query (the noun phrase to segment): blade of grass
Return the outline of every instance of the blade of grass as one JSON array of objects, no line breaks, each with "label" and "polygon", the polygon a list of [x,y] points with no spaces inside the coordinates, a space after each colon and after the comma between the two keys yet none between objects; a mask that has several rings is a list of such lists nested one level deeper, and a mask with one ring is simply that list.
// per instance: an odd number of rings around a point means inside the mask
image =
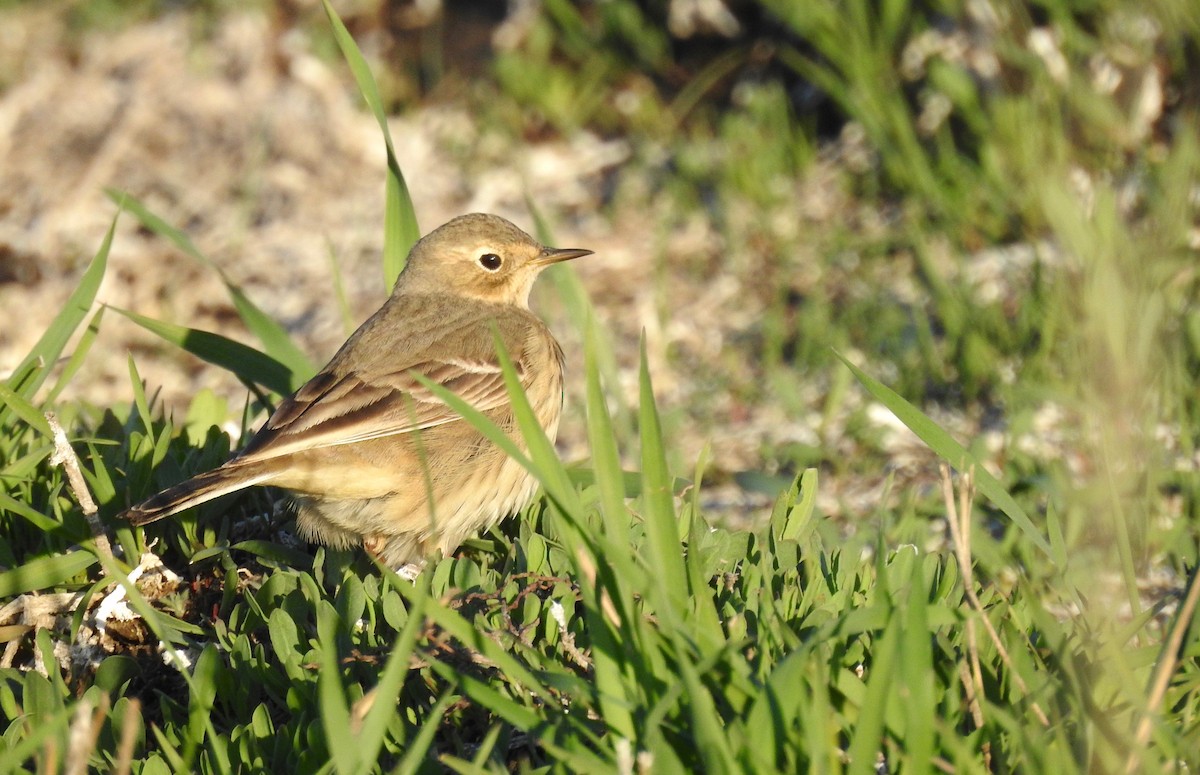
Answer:
[{"label": "blade of grass", "polygon": [[6,407],[14,415],[33,428],[47,439],[53,439],[53,434],[42,412],[35,407],[23,396],[12,388],[6,383],[0,382],[0,408]]},{"label": "blade of grass", "polygon": [[590,335],[593,325],[585,342],[586,415],[588,436],[592,454],[594,481],[600,496],[600,509],[604,527],[604,539],[615,545],[629,545],[630,524],[629,513],[625,503],[627,489],[625,483],[626,476],[621,468],[620,457],[595,355],[595,337]]},{"label": "blade of grass", "polygon": [[974,465],[975,481],[979,491],[985,495],[1052,560],[1053,555],[1050,545],[1023,510],[995,477],[991,475],[971,453],[931,419],[902,397],[862,371],[841,354],[835,351],[835,355],[844,363],[864,387],[934,451],[951,465],[963,471]]},{"label": "blade of grass", "polygon": [[447,681],[456,681],[464,695],[523,732],[529,732],[537,728],[542,722],[539,714],[532,709],[516,702],[499,691],[491,684],[465,673],[461,673],[454,667],[444,662],[437,661],[430,666]]},{"label": "blade of grass", "polygon": [[660,616],[675,617],[687,609],[688,595],[688,583],[682,555],[679,530],[667,468],[661,427],[649,371],[646,344],[643,337],[640,350],[640,372],[639,423],[641,439],[641,463],[643,482],[642,502],[649,556],[647,561],[657,574],[659,582],[655,587]]},{"label": "blade of grass", "polygon": [[[150,402],[146,394],[144,384],[140,377],[132,353],[127,356],[127,366],[134,395],[134,407],[146,433],[146,442],[153,448],[155,434],[152,414],[150,408]],[[157,464],[159,462],[156,458],[153,463]]]},{"label": "blade of grass", "polygon": [[[593,636],[593,655],[597,697],[608,727],[621,737],[630,740],[636,739],[636,727],[629,709],[630,701],[622,679],[625,651],[621,640],[610,627],[620,627],[620,622],[630,618],[631,600],[627,588],[640,574],[632,559],[620,551],[604,551],[600,560],[614,570],[609,574],[597,573],[600,589],[592,591],[600,599],[587,607],[586,613]],[[612,425],[604,398],[595,353],[594,325],[589,325],[585,346],[585,364],[587,388],[587,427],[595,470],[595,480],[600,493],[601,516],[604,525],[603,546],[616,547],[629,546],[629,517],[624,501],[623,474]],[[606,621],[613,616],[604,611],[605,597],[617,613],[619,621]]]},{"label": "blade of grass", "polygon": [[0,492],[0,511],[9,511],[22,517],[28,521],[34,526],[45,533],[53,533],[64,530],[64,526],[39,512],[29,505],[15,499],[5,493]]},{"label": "blade of grass", "polygon": [[908,710],[904,733],[905,747],[910,758],[908,766],[914,772],[931,772],[936,736],[934,721],[937,717],[937,704],[934,694],[934,667],[927,609],[927,590],[921,557],[912,564],[911,584],[906,588],[906,600],[902,610],[903,625],[900,637],[898,666],[900,684],[904,687]]},{"label": "blade of grass", "polygon": [[873,775],[876,771],[877,754],[883,747],[883,738],[887,701],[895,675],[900,646],[900,629],[898,617],[893,616],[872,649],[870,670],[865,695],[859,707],[859,715],[848,750],[850,763],[847,771],[852,774]]},{"label": "blade of grass", "polygon": [[288,389],[280,392],[289,394],[315,373],[315,368],[311,361],[290,337],[285,328],[256,305],[231,279],[222,268],[198,250],[186,234],[171,226],[148,210],[142,203],[132,196],[111,189],[106,192],[115,201],[122,202],[147,228],[170,241],[186,254],[218,274],[247,329],[257,337],[269,356],[286,367],[290,373]]},{"label": "blade of grass", "polygon": [[13,569],[0,573],[0,598],[7,598],[23,593],[51,588],[61,584],[97,562],[97,557],[87,551],[72,551],[65,554],[39,557]]},{"label": "blade of grass", "polygon": [[285,395],[291,392],[295,376],[289,367],[272,357],[248,346],[214,333],[184,327],[160,321],[129,311],[113,307],[115,311],[155,334],[207,362],[231,372],[245,384],[259,384],[274,392]]},{"label": "blade of grass", "polygon": [[458,697],[448,689],[437,701],[426,716],[414,740],[409,744],[405,748],[403,757],[394,771],[397,775],[415,775],[426,761],[426,757],[440,726],[447,709]]},{"label": "blade of grass", "polygon": [[498,350],[509,393],[520,428],[531,453],[526,455],[513,440],[487,417],[451,391],[419,374],[412,374],[415,378],[486,437],[535,476],[549,497],[564,514],[579,514],[582,508],[578,501],[578,496],[565,469],[537,420],[525,396],[511,361],[502,348]]},{"label": "blade of grass", "polygon": [[[739,771],[730,748],[728,736],[711,694],[701,681],[699,674],[687,655],[682,655],[677,664],[682,679],[687,689],[687,705],[692,725],[694,739],[708,772],[719,773],[735,773]],[[677,646],[682,646],[682,638],[677,638]]]},{"label": "blade of grass", "polygon": [[[113,235],[116,231],[116,222],[122,213],[118,209],[98,251],[70,296],[24,360],[12,371],[12,376],[0,385],[6,392],[24,398],[27,403],[49,375],[50,369],[56,362],[96,299],[96,294],[108,265],[108,251],[113,245]],[[0,407],[0,427],[7,427],[13,402],[5,401]],[[44,421],[39,425],[32,423],[40,432],[49,429]],[[29,417],[21,417],[28,423]],[[89,349],[85,344],[83,352]]]},{"label": "blade of grass", "polygon": [[332,27],[334,36],[349,66],[363,97],[379,124],[386,145],[388,174],[386,180],[385,227],[383,262],[385,289],[391,290],[411,248],[419,238],[420,234],[413,204],[397,158],[387,124],[387,119],[376,83],[367,64],[355,42],[328,0],[323,0],[323,5]]},{"label": "blade of grass", "polygon": [[317,619],[318,641],[321,645],[318,679],[318,704],[321,725],[335,770],[340,773],[356,772],[361,762],[357,745],[351,730],[350,713],[342,683],[336,650],[338,616],[333,606],[326,600],[318,600],[317,605]]},{"label": "blade of grass", "polygon": [[390,722],[397,709],[392,699],[398,697],[409,667],[409,660],[425,620],[424,605],[428,597],[432,574],[424,574],[420,584],[415,587],[415,595],[404,628],[396,639],[384,670],[374,691],[377,698],[366,715],[359,731],[359,744],[364,763],[376,762]]},{"label": "blade of grass", "polygon": [[[426,605],[426,613],[429,619],[451,636],[458,639],[467,647],[493,662],[506,679],[520,686],[526,691],[548,702],[553,701],[553,696],[528,668],[519,661],[507,647],[497,642],[478,630],[458,612],[444,605],[435,599],[430,599]],[[401,592],[412,605],[416,594],[397,584]],[[528,710],[521,709],[521,716]]]},{"label": "blade of grass", "polygon": [[337,301],[339,312],[343,325],[344,333],[348,336],[352,333],[355,327],[348,297],[346,292],[342,268],[335,250],[331,243],[327,243],[327,253],[333,285],[334,296]]},{"label": "blade of grass", "polygon": [[[31,399],[48,375],[50,367],[56,363],[67,343],[89,311],[105,274],[108,257],[120,213],[118,209],[100,247],[72,293],[58,313],[26,357],[15,370],[4,386],[26,399]],[[0,406],[0,426],[7,425],[6,411]]]},{"label": "blade of grass", "polygon": [[[584,336],[594,336],[594,354],[604,381],[608,384],[618,384],[619,369],[612,341],[605,331],[594,324],[594,307],[576,271],[567,262],[552,266],[546,271],[546,275],[555,288],[574,327]],[[527,192],[525,198],[526,205],[534,222],[535,235],[543,244],[552,245],[556,242],[546,220]],[[616,404],[617,419],[623,431],[632,428],[623,396],[619,391],[613,394]]]},{"label": "blade of grass", "polygon": [[105,307],[100,307],[92,317],[55,384],[50,391],[46,398],[46,403],[53,402],[78,371],[95,341],[105,312]]}]

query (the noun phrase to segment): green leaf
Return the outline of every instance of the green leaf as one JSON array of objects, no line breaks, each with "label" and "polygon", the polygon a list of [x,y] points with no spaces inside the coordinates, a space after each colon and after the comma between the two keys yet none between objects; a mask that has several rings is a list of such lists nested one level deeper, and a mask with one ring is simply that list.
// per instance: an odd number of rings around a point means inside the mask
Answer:
[{"label": "green leaf", "polygon": [[588,335],[585,341],[585,352],[587,427],[594,469],[594,479],[600,493],[601,514],[604,520],[606,538],[617,543],[627,543],[629,535],[629,515],[624,501],[626,490],[617,445],[596,358],[597,338],[594,321],[588,328]]},{"label": "green leaf", "polygon": [[183,755],[184,760],[190,763],[194,762],[196,753],[204,742],[206,729],[211,728],[211,716],[216,700],[218,676],[221,664],[221,658],[215,645],[209,643],[195,660],[190,684],[188,720],[186,730],[186,739]]},{"label": "green leaf", "polygon": [[46,516],[27,504],[13,498],[5,493],[0,492],[0,510],[9,511],[24,518],[37,528],[47,533],[54,533],[65,529],[63,525]]},{"label": "green leaf", "polygon": [[172,242],[186,254],[218,274],[247,329],[259,339],[268,355],[289,369],[291,377],[289,388],[280,393],[291,393],[316,372],[315,366],[291,338],[284,327],[253,303],[240,287],[235,284],[222,268],[198,250],[186,234],[171,226],[148,210],[140,201],[130,195],[110,189],[107,194],[116,201],[121,202],[150,230]]},{"label": "green leaf", "polygon": [[376,83],[367,64],[355,42],[328,0],[322,1],[333,30],[334,36],[352,72],[362,95],[379,124],[386,145],[388,174],[386,180],[385,233],[383,256],[385,288],[390,291],[404,265],[408,252],[421,236],[411,197],[397,159],[387,123],[387,119]]},{"label": "green leaf", "polygon": [[[602,552],[601,562],[614,570],[600,575],[601,590],[588,590],[589,603],[586,613],[593,636],[593,655],[597,695],[602,714],[611,730],[621,737],[631,740],[636,739],[636,728],[623,682],[622,659],[624,652],[621,639],[613,631],[614,623],[607,621],[602,609],[605,593],[622,620],[630,616],[632,594],[625,589],[639,576],[632,557],[618,550]],[[595,469],[595,480],[600,492],[600,505],[604,528],[603,545],[615,548],[630,545],[630,517],[624,501],[623,473],[597,365],[592,324],[585,342],[585,362],[587,389],[587,427]]]},{"label": "green leaf", "polygon": [[873,775],[876,771],[876,754],[882,749],[885,714],[888,698],[895,676],[901,633],[898,617],[892,617],[882,635],[873,645],[865,695],[860,703],[857,725],[854,729],[848,751],[850,760],[848,772],[852,774]]},{"label": "green leaf", "polygon": [[281,608],[273,608],[269,616],[268,623],[268,631],[271,644],[278,658],[282,661],[287,662],[295,652],[300,643],[299,631],[291,615]]},{"label": "green leaf", "polygon": [[443,386],[415,372],[413,377],[493,443],[535,476],[563,514],[578,514],[582,509],[576,492],[565,469],[537,420],[521,386],[512,362],[497,338],[498,353],[515,416],[530,453],[526,455],[512,438],[487,417],[457,395]]},{"label": "green leaf", "polygon": [[665,448],[650,375],[644,338],[641,343],[640,374],[639,424],[641,437],[641,463],[643,482],[642,502],[649,556],[646,562],[657,572],[659,583],[653,587],[660,616],[676,617],[688,608],[688,583],[682,555],[681,539],[665,457]]},{"label": "green leaf", "polygon": [[347,338],[355,329],[354,316],[351,310],[350,303],[345,287],[343,272],[336,252],[330,243],[327,252],[333,284],[333,294],[336,299],[345,334]]},{"label": "green leaf", "polygon": [[91,319],[76,345],[68,361],[46,399],[47,403],[52,402],[70,382],[81,366],[97,337],[105,309],[104,307],[100,307]]},{"label": "green leaf", "polygon": [[457,681],[463,693],[472,700],[498,716],[519,730],[527,732],[535,729],[541,722],[539,715],[533,710],[518,703],[500,692],[491,685],[466,673],[461,673],[450,665],[439,661],[432,664],[433,669],[445,679]]},{"label": "green leaf", "polygon": [[[524,690],[547,702],[552,701],[553,696],[533,673],[515,657],[513,652],[476,628],[458,612],[441,603],[435,598],[429,598],[425,604],[427,618],[469,648],[481,654],[496,665],[497,669],[510,681],[522,686]],[[410,585],[397,577],[395,581],[396,587],[411,605],[415,605],[419,595]]]},{"label": "green leaf", "polygon": [[425,622],[423,610],[428,594],[429,574],[426,575],[414,596],[413,605],[403,629],[394,643],[386,665],[375,689],[376,699],[362,721],[358,740],[363,762],[377,762],[389,724],[396,712],[394,698],[398,697],[409,669],[409,662],[419,634]]},{"label": "green leaf", "polygon": [[788,511],[780,537],[784,540],[798,540],[804,532],[804,528],[811,522],[816,500],[818,485],[818,470],[814,468],[808,468],[803,471],[798,481],[799,489],[799,501]]},{"label": "green leaf", "polygon": [[938,710],[934,692],[937,672],[934,667],[927,607],[927,590],[921,561],[916,561],[912,563],[910,584],[906,587],[902,610],[903,627],[900,638],[898,667],[900,683],[905,689],[906,708],[904,733],[906,750],[910,758],[908,767],[914,772],[931,772],[936,736],[934,725]]},{"label": "green leaf", "polygon": [[440,728],[442,720],[448,707],[459,698],[452,691],[446,691],[438,700],[426,715],[414,740],[409,744],[405,746],[404,755],[399,764],[394,771],[397,775],[415,775],[421,768]]},{"label": "green leaf", "polygon": [[9,384],[0,382],[0,408],[6,407],[17,417],[32,427],[48,439],[53,440],[53,433],[43,413],[35,407],[23,396],[11,388]]},{"label": "green leaf", "polygon": [[301,569],[312,568],[312,556],[305,552],[267,541],[256,539],[249,539],[233,544],[230,548],[236,550],[244,551],[263,559],[283,566]]},{"label": "green leaf", "polygon": [[340,773],[357,772],[362,759],[351,729],[351,721],[337,655],[337,642],[338,614],[327,600],[319,600],[317,606],[318,640],[320,644],[320,668],[318,676],[318,702],[322,728],[335,769]]},{"label": "green leaf", "polygon": [[[101,246],[73,292],[54,319],[23,361],[17,367],[6,382],[4,386],[29,401],[49,374],[49,370],[58,360],[67,343],[89,311],[105,274],[108,256],[120,212],[117,211]],[[7,423],[6,414],[0,406],[0,426]]]},{"label": "green leaf", "polygon": [[119,313],[164,339],[209,363],[220,367],[232,373],[246,384],[259,384],[274,392],[285,395],[290,393],[295,376],[289,368],[277,360],[248,346],[214,333],[184,327],[156,320],[130,311],[114,308]]},{"label": "green leaf", "polygon": [[687,689],[687,707],[692,723],[693,735],[706,770],[713,773],[734,773],[738,771],[729,743],[728,734],[722,722],[711,694],[701,681],[695,665],[690,662],[687,656],[682,656],[678,663],[679,672]]},{"label": "green leaf", "polygon": [[951,465],[961,470],[974,465],[974,477],[979,490],[987,497],[1048,556],[1052,556],[1050,545],[1018,504],[995,477],[991,475],[970,452],[933,421],[901,396],[866,374],[835,350],[835,355],[841,359],[864,387],[934,451]]},{"label": "green leaf", "polygon": [[[153,418],[150,408],[150,402],[146,394],[144,384],[140,377],[133,354],[129,353],[127,357],[127,366],[134,395],[134,405],[146,435],[146,442],[151,448],[155,445],[155,434]],[[156,465],[161,461],[155,457],[152,462]]]},{"label": "green leaf", "polygon": [[81,551],[74,551],[59,555],[38,557],[16,568],[0,573],[0,599],[28,592],[46,589],[58,586],[97,562],[97,558],[89,552]]}]

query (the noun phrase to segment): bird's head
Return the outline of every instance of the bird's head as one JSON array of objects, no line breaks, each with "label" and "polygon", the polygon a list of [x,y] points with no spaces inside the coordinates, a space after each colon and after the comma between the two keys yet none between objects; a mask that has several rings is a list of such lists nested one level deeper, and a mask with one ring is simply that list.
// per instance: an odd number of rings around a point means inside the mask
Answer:
[{"label": "bird's head", "polygon": [[411,250],[404,270],[396,285],[396,292],[427,292],[448,293],[489,302],[527,307],[531,287],[542,270],[555,263],[591,254],[592,250],[547,248],[503,217],[488,214],[475,213],[457,217],[426,235]]}]

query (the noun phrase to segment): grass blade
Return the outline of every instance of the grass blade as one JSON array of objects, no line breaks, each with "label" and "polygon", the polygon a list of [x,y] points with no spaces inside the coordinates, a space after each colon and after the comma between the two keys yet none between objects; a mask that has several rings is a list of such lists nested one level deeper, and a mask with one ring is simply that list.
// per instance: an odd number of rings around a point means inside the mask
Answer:
[{"label": "grass blade", "polygon": [[[607,331],[594,324],[594,308],[586,290],[570,261],[548,267],[545,274],[553,286],[574,327],[586,337],[594,337],[593,353],[605,383],[612,385],[618,384],[619,368],[612,340]],[[531,198],[526,194],[525,202],[533,220],[537,239],[544,244],[556,245],[548,223]],[[623,395],[618,391],[613,394],[619,427],[624,431],[632,428]]]},{"label": "grass blade", "polygon": [[209,363],[220,367],[232,373],[245,383],[262,385],[277,393],[286,395],[291,392],[295,374],[289,367],[272,357],[248,346],[214,333],[184,327],[160,321],[129,311],[113,307],[114,310],[164,339]]},{"label": "grass blade", "polygon": [[82,365],[98,334],[106,307],[101,307],[92,317],[72,353],[58,379],[46,398],[47,403],[53,402],[62,391],[66,387]]},{"label": "grass blade", "polygon": [[452,692],[447,690],[437,701],[426,716],[415,739],[405,747],[404,755],[399,764],[394,771],[398,775],[415,775],[425,761],[428,751],[432,745],[446,711],[452,702],[456,701],[458,697]]},{"label": "grass blade", "polygon": [[895,675],[900,648],[900,629],[898,617],[893,616],[872,649],[872,662],[865,695],[859,707],[859,716],[848,750],[850,761],[848,772],[865,774],[876,773],[876,753],[882,749],[885,723],[885,714]]},{"label": "grass blade", "polygon": [[330,272],[333,285],[333,295],[336,300],[345,335],[348,337],[355,329],[354,316],[351,310],[349,299],[346,291],[343,271],[336,252],[331,243],[327,247],[327,255],[330,267]]},{"label": "grass blade", "polygon": [[975,468],[975,480],[979,490],[985,495],[1024,532],[1037,547],[1049,557],[1053,556],[1049,544],[1023,510],[998,480],[987,471],[971,453],[926,415],[892,390],[863,372],[843,356],[835,351],[836,355],[850,370],[867,391],[891,411],[935,452],[951,465],[961,470],[972,464]]},{"label": "grass blade", "polygon": [[[513,652],[473,626],[463,615],[434,599],[429,599],[425,607],[427,618],[451,636],[462,642],[465,646],[489,659],[505,677],[542,701],[553,701],[553,695],[531,671],[515,657]],[[417,593],[408,591],[398,585],[401,592],[413,605]],[[512,711],[523,716],[526,710]],[[512,702],[506,698],[504,702]]]},{"label": "grass blade", "polygon": [[386,181],[385,226],[383,261],[385,288],[390,291],[404,265],[408,252],[419,238],[420,233],[411,197],[397,159],[387,123],[387,119],[376,83],[367,64],[355,42],[328,0],[323,0],[324,8],[332,26],[334,36],[353,74],[362,95],[379,124],[386,145],[388,174]]},{"label": "grass blade", "polygon": [[409,660],[421,629],[425,623],[424,604],[427,598],[431,574],[424,574],[410,609],[406,623],[394,644],[386,665],[375,689],[376,700],[364,718],[359,735],[359,743],[364,762],[376,761],[391,718],[397,711],[393,699],[399,695],[409,668]]},{"label": "grass blade", "polygon": [[4,492],[0,492],[0,512],[8,511],[22,517],[35,527],[45,533],[52,533],[64,529],[63,525],[39,512],[31,506],[15,499]]},{"label": "grass blade", "polygon": [[530,450],[529,454],[524,453],[516,443],[487,417],[457,395],[443,386],[415,373],[413,377],[485,436],[536,477],[552,501],[565,514],[578,514],[581,510],[577,493],[571,483],[570,478],[537,420],[521,386],[514,367],[501,346],[498,352],[515,414],[526,443]]},{"label": "grass blade", "polygon": [[594,323],[588,327],[588,335],[585,342],[585,352],[587,427],[593,461],[595,481],[600,493],[601,514],[604,520],[606,538],[614,543],[627,544],[629,537],[628,511],[624,501],[625,495],[624,474],[621,468],[619,452],[614,438],[612,423],[605,398],[596,356],[597,341],[594,333],[596,327]]},{"label": "grass blade", "polygon": [[911,584],[904,590],[906,600],[901,613],[903,624],[899,649],[899,678],[907,703],[906,726],[904,733],[911,772],[930,772],[935,749],[936,735],[934,721],[938,718],[933,677],[936,673],[934,669],[930,630],[928,625],[927,596],[928,592],[923,572],[923,558],[918,556],[912,564]]},{"label": "grass blade", "polygon": [[269,356],[288,367],[291,374],[291,381],[288,389],[280,392],[291,393],[316,372],[315,366],[307,356],[294,342],[284,327],[255,304],[230,278],[222,268],[198,250],[185,233],[171,226],[154,214],[135,198],[124,193],[108,190],[109,196],[125,205],[144,226],[173,243],[183,252],[218,274],[226,288],[242,321],[250,332],[256,336]]},{"label": "grass blade", "polygon": [[88,551],[73,551],[65,554],[40,557],[34,559],[19,567],[0,573],[0,598],[8,598],[22,593],[46,589],[61,584],[97,562],[97,558]]},{"label": "grass blade", "polygon": [[[689,655],[681,653],[678,665],[679,671],[687,689],[688,705],[695,739],[708,773],[734,773],[738,771],[729,743],[729,739],[711,694],[702,682],[694,664],[689,661]],[[677,639],[677,646],[682,646],[681,639]]]},{"label": "grass blade", "polygon": [[0,382],[0,409],[5,407],[14,415],[32,427],[47,439],[53,439],[53,434],[42,412],[31,404],[28,400],[18,392],[14,390],[6,383]]},{"label": "grass blade", "polygon": [[356,772],[362,760],[351,730],[350,712],[346,700],[337,653],[337,642],[338,616],[332,605],[325,599],[317,602],[317,618],[318,640],[321,645],[318,679],[318,700],[321,725],[335,770],[340,773]]},{"label": "grass blade", "polygon": [[[30,399],[48,376],[50,367],[56,363],[67,343],[89,311],[105,274],[108,257],[120,212],[114,217],[101,246],[63,307],[23,361],[19,364],[5,384],[9,388],[25,399]],[[7,413],[0,406],[0,425],[7,424]]]},{"label": "grass blade", "polygon": [[641,462],[643,482],[642,500],[649,555],[647,562],[657,572],[660,583],[654,587],[660,606],[660,616],[677,616],[687,608],[688,595],[686,571],[682,557],[680,537],[671,488],[671,479],[667,468],[661,427],[650,376],[644,338],[641,344],[640,373],[639,423],[641,435]]}]

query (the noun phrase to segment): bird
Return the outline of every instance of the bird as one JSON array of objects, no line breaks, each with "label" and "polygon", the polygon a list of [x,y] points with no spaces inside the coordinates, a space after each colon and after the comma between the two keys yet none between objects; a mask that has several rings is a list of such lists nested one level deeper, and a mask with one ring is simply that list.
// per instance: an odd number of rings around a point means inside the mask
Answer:
[{"label": "bird", "polygon": [[287,492],[296,505],[296,531],[303,539],[346,550],[359,545],[385,565],[417,572],[436,551],[447,557],[464,541],[527,505],[536,491],[535,477],[432,392],[418,377],[445,387],[485,415],[525,450],[503,374],[497,343],[506,351],[532,408],[551,441],[555,439],[563,406],[564,352],[546,325],[529,307],[529,294],[538,275],[550,265],[592,254],[593,250],[548,248],[503,217],[474,212],[457,217],[422,237],[412,248],[387,301],[351,335],[323,369],[280,404],[240,452],[220,466],[175,485],[126,510],[122,515],[135,525],[144,525],[251,486],[274,486]]}]

